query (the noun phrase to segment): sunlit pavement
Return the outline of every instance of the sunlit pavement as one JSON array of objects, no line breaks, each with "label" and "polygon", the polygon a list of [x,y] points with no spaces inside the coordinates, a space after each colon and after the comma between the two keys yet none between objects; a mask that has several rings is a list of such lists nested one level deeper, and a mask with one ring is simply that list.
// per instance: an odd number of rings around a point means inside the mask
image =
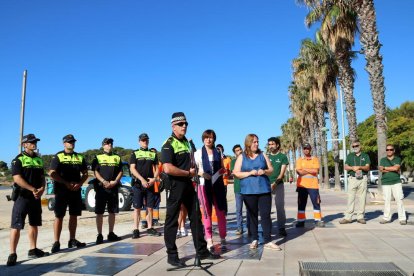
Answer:
[{"label": "sunlit pavement", "polygon": [[[167,273],[173,275],[250,275],[259,273],[265,275],[299,275],[299,261],[320,262],[392,262],[409,275],[414,272],[414,241],[412,217],[414,202],[411,198],[413,190],[410,182],[404,189],[408,196],[404,203],[409,217],[409,225],[401,226],[395,214],[392,223],[383,225],[379,224],[382,213],[382,206],[368,202],[366,209],[367,225],[356,223],[342,225],[338,224],[346,207],[346,193],[321,189],[322,209],[326,228],[315,228],[312,219],[312,206],[309,201],[306,214],[308,218],[304,228],[294,228],[296,213],[296,194],[294,185],[286,184],[287,238],[283,239],[277,236],[274,206],[272,216],[274,223],[273,233],[275,241],[283,250],[279,252],[265,249],[260,244],[258,250],[249,250],[250,241],[246,234],[239,236],[235,235],[234,199],[231,185],[228,194],[229,209],[228,220],[228,242],[227,251],[222,252],[219,245],[215,245],[216,252],[221,252],[222,258],[201,266],[206,270],[192,266],[194,262],[194,250],[191,236],[176,240],[180,255],[189,267]],[[9,229],[0,229],[0,275],[86,275],[165,275],[170,267],[167,263],[163,237],[148,237],[143,229],[141,239],[131,240],[132,220],[123,218],[116,225],[115,232],[124,237],[120,242],[95,245],[96,229],[93,220],[93,213],[85,213],[79,224],[77,238],[88,243],[85,249],[67,249],[68,232],[65,224],[61,239],[62,251],[40,259],[27,260],[28,243],[26,234],[23,230],[18,248],[18,265],[11,267],[5,266],[9,250]],[[40,229],[38,247],[49,252],[53,241],[53,230],[50,223]],[[121,213],[120,218],[130,216],[132,212]],[[104,220],[104,238],[107,234],[106,225]],[[396,207],[394,203],[391,210],[396,213]],[[217,243],[219,238],[215,236]],[[161,213],[166,211],[162,208]]]}]

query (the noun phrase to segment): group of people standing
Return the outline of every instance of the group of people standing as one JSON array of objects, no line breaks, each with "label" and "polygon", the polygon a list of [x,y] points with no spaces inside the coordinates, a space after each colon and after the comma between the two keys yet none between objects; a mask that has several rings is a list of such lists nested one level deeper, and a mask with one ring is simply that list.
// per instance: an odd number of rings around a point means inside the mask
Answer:
[{"label": "group of people standing", "polygon": [[[164,229],[164,239],[168,257],[166,262],[175,267],[184,267],[185,263],[179,258],[176,243],[177,234],[186,215],[183,210],[188,213],[196,255],[199,260],[221,258],[214,250],[212,221],[213,207],[217,218],[221,249],[226,250],[227,220],[227,206],[225,178],[231,173],[234,177],[234,189],[236,204],[237,234],[242,235],[244,231],[243,220],[243,203],[246,207],[248,235],[251,239],[250,249],[258,249],[258,218],[260,214],[265,249],[280,251],[280,247],[271,240],[272,222],[271,218],[272,196],[276,205],[278,234],[284,238],[287,234],[285,227],[286,220],[284,196],[284,179],[288,161],[287,156],[280,151],[281,144],[279,138],[271,137],[267,140],[268,154],[260,150],[258,135],[248,133],[244,142],[244,149],[238,144],[232,148],[236,158],[231,161],[228,168],[224,163],[223,150],[216,147],[216,133],[210,129],[204,131],[201,138],[203,145],[198,151],[186,137],[188,122],[184,112],[175,112],[171,119],[172,134],[163,145],[159,161],[156,151],[149,149],[149,137],[145,132],[138,136],[140,148],[132,153],[129,161],[131,173],[134,179],[133,188],[134,226],[131,238],[139,238],[140,210],[145,206],[147,210],[148,234],[155,236],[162,235],[152,227],[152,210],[159,199],[152,188],[160,178],[161,169],[164,173],[163,180],[169,191],[166,206],[166,215]],[[42,211],[40,199],[45,190],[45,179],[43,161],[36,153],[38,138],[32,134],[27,134],[21,142],[25,150],[12,161],[12,176],[20,191],[13,205],[10,239],[10,254],[6,265],[15,265],[17,260],[16,249],[27,215],[29,218],[29,258],[43,257],[49,254],[39,249],[36,244]],[[54,239],[51,252],[60,252],[60,237],[64,218],[69,207],[69,235],[68,247],[83,247],[87,244],[76,240],[77,218],[82,211],[81,186],[88,178],[87,164],[84,157],[74,151],[76,140],[72,134],[63,137],[64,150],[53,156],[48,175],[54,180],[55,206]],[[123,172],[121,157],[112,151],[113,138],[105,138],[102,142],[102,153],[95,156],[91,166],[95,176],[96,205],[97,245],[103,242],[102,227],[104,210],[108,210],[109,242],[122,239],[114,233],[115,215],[118,211],[118,189]],[[318,181],[319,159],[311,155],[312,146],[306,142],[303,146],[303,156],[296,161],[298,207],[296,227],[304,227],[306,218],[305,211],[308,195],[313,203],[315,227],[325,227],[321,211]],[[352,223],[352,215],[357,211],[357,222],[365,224],[366,175],[371,164],[368,155],[361,152],[359,141],[352,144],[354,152],[347,156],[345,169],[350,172],[348,207],[340,224]],[[381,160],[379,168],[383,174],[383,185],[385,204],[383,223],[391,222],[390,204],[391,194],[397,201],[400,224],[406,224],[405,211],[402,202],[403,195],[399,177],[401,160],[394,155],[394,147],[387,144],[387,156]],[[359,198],[359,204],[355,211],[355,198]]]}]

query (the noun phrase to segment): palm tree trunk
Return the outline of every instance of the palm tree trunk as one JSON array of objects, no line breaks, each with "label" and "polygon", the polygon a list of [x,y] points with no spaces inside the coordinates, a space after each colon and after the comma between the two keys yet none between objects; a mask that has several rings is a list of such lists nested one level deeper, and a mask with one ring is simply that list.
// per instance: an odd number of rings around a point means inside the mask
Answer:
[{"label": "palm tree trunk", "polygon": [[340,163],[339,154],[339,144],[338,140],[339,138],[338,123],[336,105],[336,100],[334,99],[330,99],[327,103],[327,107],[330,120],[331,130],[331,138],[333,142],[333,154],[335,170],[335,190],[340,192],[341,188],[341,187],[339,175],[339,161]]},{"label": "palm tree trunk", "polygon": [[[361,33],[360,40],[364,50],[365,58],[367,63],[365,68],[369,75],[370,84],[374,110],[377,133],[378,159],[378,165],[380,160],[380,159],[386,156],[385,147],[386,147],[387,131],[386,115],[385,94],[385,90],[382,59],[380,52],[381,45],[378,38],[378,33],[376,23],[376,15],[373,0],[361,0],[356,2],[356,10],[360,23]],[[381,194],[382,192],[382,188],[380,179],[379,177],[378,188]]]},{"label": "palm tree trunk", "polygon": [[357,129],[356,111],[355,104],[355,99],[353,94],[354,86],[354,81],[353,70],[351,66],[351,62],[350,59],[339,59],[338,57],[338,61],[339,73],[338,80],[343,92],[345,102],[349,133],[350,143],[352,143],[357,140],[358,140]]},{"label": "palm tree trunk", "polygon": [[296,159],[297,149],[294,147],[292,151],[293,167],[293,179],[296,184],[297,175],[296,174]]},{"label": "palm tree trunk", "polygon": [[323,181],[324,185],[322,186],[326,189],[329,189],[329,172],[328,167],[327,148],[327,144],[325,132],[322,132],[322,129],[325,128],[325,120],[324,116],[325,110],[325,104],[318,101],[317,106],[318,127],[318,133],[319,137],[318,141],[320,141],[320,144],[321,160],[323,163],[323,173],[322,175],[322,170],[320,170],[321,174],[320,175],[321,181],[323,175]]},{"label": "palm tree trunk", "polygon": [[291,159],[291,152],[293,151],[289,150],[288,149],[287,156],[288,162],[287,171],[286,169],[287,173],[286,175],[285,173],[285,179],[286,177],[287,174],[287,179],[288,178],[287,180],[289,181],[289,179],[292,175],[293,176],[291,169],[291,164],[292,166]]}]

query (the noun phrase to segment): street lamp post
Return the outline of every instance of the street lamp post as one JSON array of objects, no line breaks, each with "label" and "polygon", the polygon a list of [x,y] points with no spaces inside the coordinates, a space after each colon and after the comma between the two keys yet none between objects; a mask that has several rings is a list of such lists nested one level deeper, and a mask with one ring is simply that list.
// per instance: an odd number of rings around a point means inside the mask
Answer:
[{"label": "street lamp post", "polygon": [[20,130],[19,149],[18,153],[20,153],[22,150],[22,141],[24,129],[25,104],[26,88],[27,74],[27,70],[24,70],[23,75],[22,94],[21,104],[20,123]]},{"label": "street lamp post", "polygon": [[345,170],[346,156],[346,149],[345,130],[345,123],[344,114],[343,101],[343,97],[341,87],[339,87],[340,101],[341,114],[342,126],[342,141],[343,155],[343,159],[344,177],[344,188],[346,192],[348,189],[348,182],[347,171]]}]

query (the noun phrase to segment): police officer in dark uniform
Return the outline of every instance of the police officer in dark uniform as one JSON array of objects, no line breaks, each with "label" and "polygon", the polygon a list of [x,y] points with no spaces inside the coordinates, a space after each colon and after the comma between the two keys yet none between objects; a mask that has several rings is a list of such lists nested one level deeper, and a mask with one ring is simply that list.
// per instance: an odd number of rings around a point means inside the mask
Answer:
[{"label": "police officer in dark uniform", "polygon": [[37,144],[40,139],[36,138],[33,134],[23,136],[22,143],[25,150],[12,161],[12,170],[13,180],[18,186],[19,194],[13,205],[11,222],[10,241],[10,254],[6,265],[11,266],[15,265],[17,260],[16,249],[20,236],[20,232],[24,227],[26,215],[29,219],[29,225],[28,236],[31,248],[28,252],[28,258],[36,258],[48,255],[49,254],[37,248],[38,226],[42,226],[42,218],[41,197],[45,189],[45,179],[42,159],[36,154]]},{"label": "police officer in dark uniform", "polygon": [[149,136],[145,133],[139,134],[139,140],[140,148],[132,153],[130,159],[130,170],[135,180],[132,190],[133,190],[134,224],[135,230],[134,228],[132,238],[138,238],[140,234],[138,229],[140,220],[140,213],[141,209],[144,205],[144,198],[145,200],[145,206],[148,212],[147,219],[148,227],[147,234],[153,236],[161,236],[152,226],[152,214],[155,204],[156,194],[155,196],[154,186],[155,182],[158,177],[158,159],[156,154],[148,149],[149,141]]},{"label": "police officer in dark uniform", "polygon": [[188,211],[193,238],[194,245],[199,259],[216,259],[221,257],[210,252],[207,248],[207,244],[204,238],[200,211],[196,212],[196,203],[195,190],[192,184],[191,178],[195,176],[196,172],[191,163],[190,146],[185,136],[188,124],[185,116],[183,112],[177,112],[172,115],[171,125],[173,133],[164,144],[162,148],[161,160],[163,164],[163,171],[169,176],[170,182],[170,194],[167,200],[167,208],[164,232],[165,243],[167,250],[168,258],[167,262],[173,266],[178,267],[183,267],[186,265],[178,257],[177,247],[175,243],[178,224],[178,218],[182,202]]},{"label": "police officer in dark uniform", "polygon": [[81,187],[88,177],[87,165],[84,156],[74,151],[76,140],[72,134],[67,134],[63,139],[64,150],[57,153],[53,158],[51,162],[49,174],[54,181],[55,205],[54,237],[55,241],[51,249],[52,253],[60,251],[60,237],[62,229],[63,219],[69,205],[69,229],[70,239],[68,242],[68,248],[76,247],[78,248],[87,246],[86,244],[77,240],[76,239],[77,217],[81,215],[82,208]]},{"label": "police officer in dark uniform", "polygon": [[120,156],[112,152],[113,146],[113,138],[104,138],[102,144],[103,152],[95,157],[92,163],[92,171],[93,169],[97,182],[93,185],[96,193],[95,198],[96,202],[95,206],[96,222],[98,234],[96,240],[96,244],[100,244],[103,243],[102,227],[103,221],[103,214],[105,211],[105,207],[107,207],[108,213],[108,217],[109,233],[107,237],[108,241],[118,241],[122,239],[113,232],[115,220],[115,214],[119,213],[118,190],[123,172],[122,171],[122,162]]}]

